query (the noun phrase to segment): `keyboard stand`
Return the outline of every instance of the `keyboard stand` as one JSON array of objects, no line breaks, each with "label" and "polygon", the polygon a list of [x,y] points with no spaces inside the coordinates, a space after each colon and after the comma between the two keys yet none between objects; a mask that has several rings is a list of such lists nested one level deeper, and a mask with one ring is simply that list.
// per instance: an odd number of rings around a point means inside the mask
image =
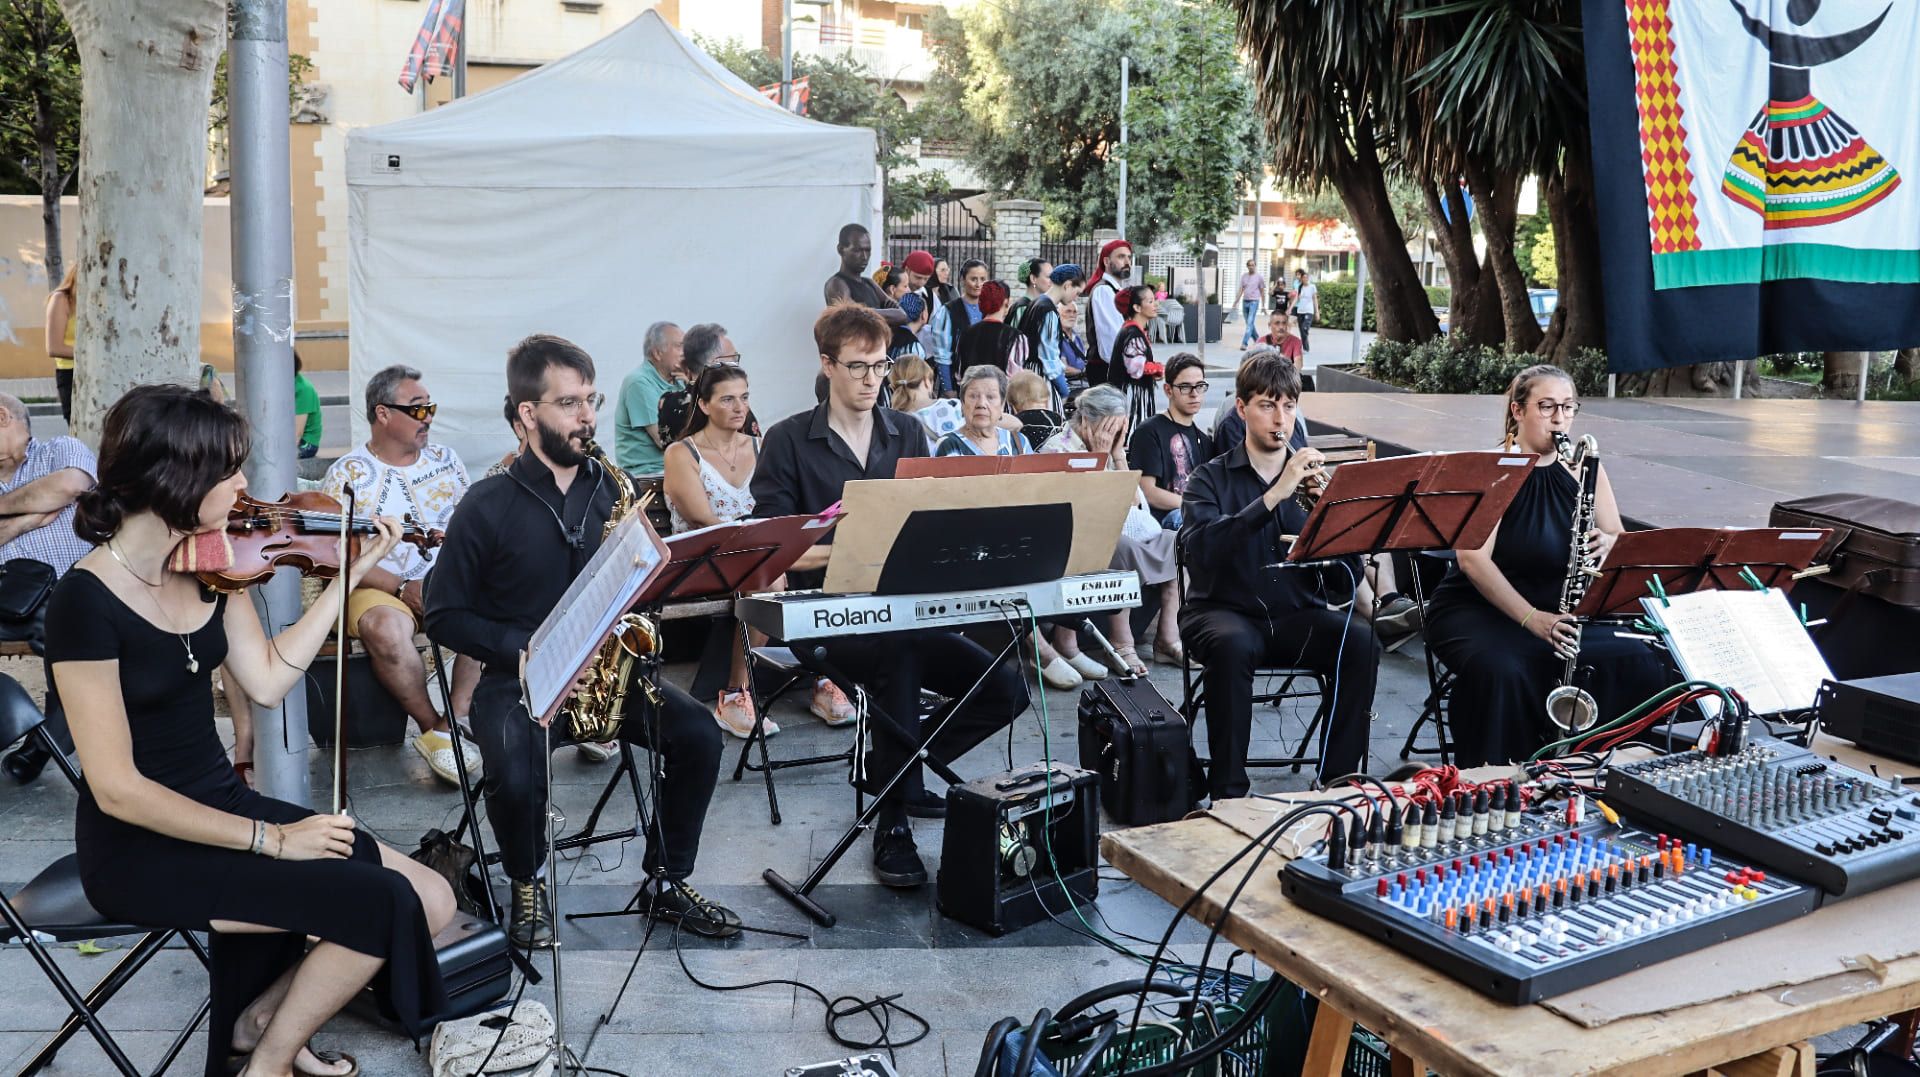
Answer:
[{"label": "keyboard stand", "polygon": [[[924,737],[909,734],[907,726],[869,703],[869,717],[886,723],[909,743],[921,745],[861,809],[852,825],[837,841],[824,858],[798,886],[770,867],[762,872],[763,881],[822,927],[834,927],[837,917],[811,895],[864,831],[870,828],[886,797],[918,766],[925,765],[949,785],[961,785],[961,779],[947,765],[930,757],[925,745],[935,739],[954,714],[969,705],[990,676],[1005,662],[1016,657],[1031,632],[1031,619],[1016,619],[1016,626],[1008,643],[996,654],[994,660],[958,699],[949,701],[931,719],[933,728]],[[815,645],[808,662],[854,699],[855,684],[825,659],[823,646]]]}]

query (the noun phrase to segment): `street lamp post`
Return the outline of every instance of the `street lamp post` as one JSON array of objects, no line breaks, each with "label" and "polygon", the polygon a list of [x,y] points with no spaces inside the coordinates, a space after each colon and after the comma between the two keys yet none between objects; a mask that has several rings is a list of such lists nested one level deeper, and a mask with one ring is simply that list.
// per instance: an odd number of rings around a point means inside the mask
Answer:
[{"label": "street lamp post", "polygon": [[1120,130],[1119,141],[1120,153],[1116,223],[1116,229],[1123,238],[1126,234],[1127,219],[1128,165],[1126,151],[1128,140],[1127,108],[1129,92],[1130,62],[1128,56],[1122,55],[1120,59],[1121,66],[1120,87]]}]

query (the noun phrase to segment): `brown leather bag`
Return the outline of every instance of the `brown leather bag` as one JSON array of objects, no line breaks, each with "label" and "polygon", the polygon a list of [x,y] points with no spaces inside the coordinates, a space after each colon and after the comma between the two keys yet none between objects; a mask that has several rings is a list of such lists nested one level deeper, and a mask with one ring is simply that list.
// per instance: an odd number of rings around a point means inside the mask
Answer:
[{"label": "brown leather bag", "polygon": [[1815,561],[1833,565],[1827,582],[1853,593],[1861,593],[1901,606],[1920,607],[1920,504],[1856,493],[1831,493],[1774,504],[1768,522],[1775,527],[1816,527],[1832,529],[1833,534]]}]

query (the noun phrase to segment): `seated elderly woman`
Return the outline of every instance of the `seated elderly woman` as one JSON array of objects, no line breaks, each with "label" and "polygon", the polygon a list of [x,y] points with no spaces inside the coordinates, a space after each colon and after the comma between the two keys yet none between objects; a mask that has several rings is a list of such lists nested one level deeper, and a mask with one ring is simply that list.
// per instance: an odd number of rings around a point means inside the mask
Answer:
[{"label": "seated elderly woman", "polygon": [[1033,451],[1019,428],[1008,429],[1005,422],[1008,415],[1005,405],[1005,395],[1008,378],[1004,371],[992,365],[975,365],[964,370],[957,385],[963,424],[940,438],[935,447],[935,455],[1014,456]]},{"label": "seated elderly woman", "polygon": [[[1040,448],[1042,452],[1091,453],[1106,456],[1110,470],[1130,470],[1126,457],[1129,403],[1126,391],[1111,385],[1095,385],[1080,395],[1071,421]],[[1174,532],[1164,530],[1152,516],[1141,493],[1136,489],[1134,506],[1130,509],[1112,562],[1112,569],[1137,571],[1144,589],[1159,587],[1161,607],[1166,613],[1167,623],[1177,623],[1178,609]],[[1110,639],[1123,665],[1112,670],[1121,675],[1143,675],[1148,669],[1136,652],[1129,611],[1123,610],[1110,615]],[[1073,631],[1056,628],[1054,644],[1067,663],[1087,677],[1100,665],[1079,652]]]}]

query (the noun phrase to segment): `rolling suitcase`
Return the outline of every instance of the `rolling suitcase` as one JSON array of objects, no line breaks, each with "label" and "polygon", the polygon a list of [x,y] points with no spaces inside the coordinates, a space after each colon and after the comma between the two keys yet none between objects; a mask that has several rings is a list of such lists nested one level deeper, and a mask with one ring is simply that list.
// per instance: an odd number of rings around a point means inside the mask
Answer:
[{"label": "rolling suitcase", "polygon": [[1102,680],[1083,690],[1078,709],[1080,766],[1099,775],[1100,801],[1114,820],[1127,825],[1143,825],[1176,820],[1186,815],[1195,803],[1193,779],[1198,767],[1187,722],[1145,677]]}]

